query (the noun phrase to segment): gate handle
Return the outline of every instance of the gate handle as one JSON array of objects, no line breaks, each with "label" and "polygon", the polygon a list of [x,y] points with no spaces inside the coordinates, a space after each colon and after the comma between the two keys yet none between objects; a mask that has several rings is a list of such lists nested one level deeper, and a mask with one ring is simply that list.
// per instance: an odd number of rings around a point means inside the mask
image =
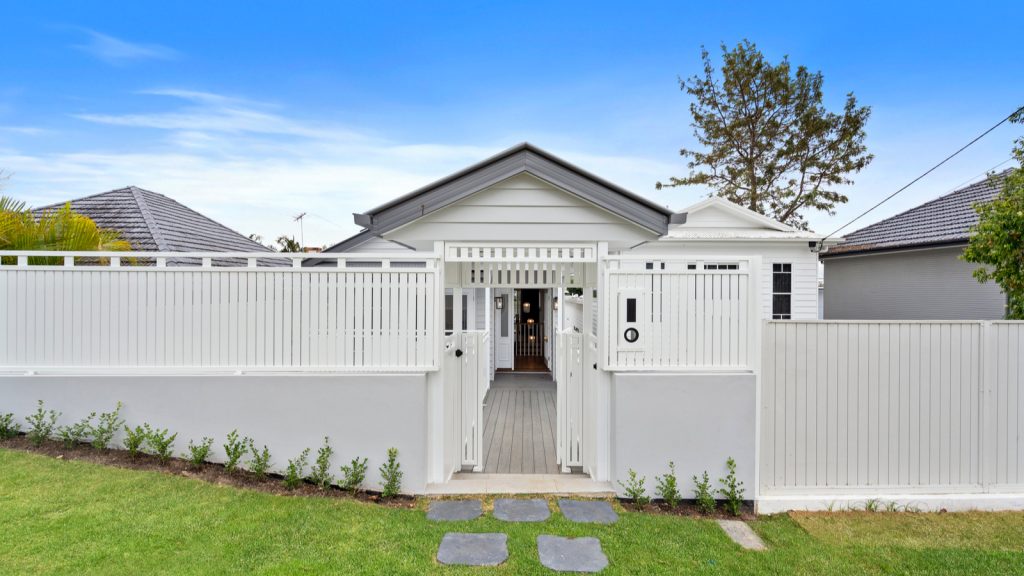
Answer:
[{"label": "gate handle", "polygon": [[593,369],[596,370],[597,370],[598,367],[596,361],[593,365]]},{"label": "gate handle", "polygon": [[463,355],[463,351],[460,349],[456,349],[455,354],[456,357],[460,357]]}]

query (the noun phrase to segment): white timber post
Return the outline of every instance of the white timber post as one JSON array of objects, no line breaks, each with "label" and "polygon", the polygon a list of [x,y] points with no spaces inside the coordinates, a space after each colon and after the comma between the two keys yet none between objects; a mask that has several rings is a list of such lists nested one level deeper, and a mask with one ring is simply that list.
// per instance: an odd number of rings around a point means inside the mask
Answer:
[{"label": "white timber post", "polygon": [[444,469],[444,449],[445,445],[444,430],[444,356],[445,352],[444,321],[445,285],[444,242],[436,241],[434,245],[434,317],[433,321],[434,333],[432,337],[434,344],[434,354],[436,370],[428,374],[427,381],[428,415],[428,478],[435,483],[442,483],[446,481],[447,475]]},{"label": "white timber post", "polygon": [[585,367],[594,375],[595,385],[592,389],[595,393],[596,424],[595,428],[594,449],[595,461],[594,465],[596,480],[601,481],[612,481],[611,474],[611,375],[607,373],[607,314],[612,298],[607,292],[607,274],[606,267],[608,252],[608,242],[598,242],[596,260],[594,266],[598,298],[597,306],[591,305],[591,314],[598,314],[597,345],[597,357],[598,369],[594,370],[592,365]]}]

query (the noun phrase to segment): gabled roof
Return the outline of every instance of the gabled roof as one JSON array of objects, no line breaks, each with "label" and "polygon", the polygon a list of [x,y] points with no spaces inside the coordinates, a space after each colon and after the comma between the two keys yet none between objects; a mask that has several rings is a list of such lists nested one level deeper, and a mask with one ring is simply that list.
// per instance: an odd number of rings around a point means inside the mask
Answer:
[{"label": "gabled roof", "polygon": [[1008,169],[911,209],[846,235],[845,241],[829,249],[827,253],[822,253],[821,258],[852,253],[895,250],[937,245],[966,243],[970,235],[970,229],[979,221],[973,205],[989,202],[998,195],[1007,176],[1014,169]]},{"label": "gabled roof", "polygon": [[384,234],[428,214],[446,207],[459,200],[501,181],[521,173],[527,172],[565,191],[659,234],[665,233],[672,214],[670,210],[603,179],[528,143],[521,143],[487,159],[362,214],[354,214],[355,223],[378,235]]},{"label": "gabled roof", "polygon": [[[685,209],[674,216],[673,223],[661,240],[794,240],[809,241],[820,240],[823,235],[794,228],[720,197],[712,196]],[[700,217],[709,212],[724,216],[705,220]]]},{"label": "gabled roof", "polygon": [[[100,227],[119,231],[124,239],[130,242],[134,250],[172,252],[198,251],[203,252],[272,252],[272,250],[209,218],[163,195],[132,186],[69,201],[73,210],[94,220]],[[62,207],[64,202],[34,209],[36,214]]]}]

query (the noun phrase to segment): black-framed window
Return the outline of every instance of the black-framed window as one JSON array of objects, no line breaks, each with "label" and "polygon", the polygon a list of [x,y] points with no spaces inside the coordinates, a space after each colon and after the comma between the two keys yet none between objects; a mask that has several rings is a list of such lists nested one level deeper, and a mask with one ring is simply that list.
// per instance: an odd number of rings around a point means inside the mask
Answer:
[{"label": "black-framed window", "polygon": [[779,320],[791,319],[792,289],[792,268],[790,263],[773,263],[772,286],[772,318]]}]

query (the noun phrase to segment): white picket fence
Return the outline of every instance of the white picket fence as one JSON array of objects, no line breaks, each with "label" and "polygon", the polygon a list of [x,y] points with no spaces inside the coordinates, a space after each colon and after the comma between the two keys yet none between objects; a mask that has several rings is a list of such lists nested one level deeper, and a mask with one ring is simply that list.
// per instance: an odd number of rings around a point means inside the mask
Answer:
[{"label": "white picket fence", "polygon": [[1002,492],[1024,488],[1024,322],[771,321],[764,324],[761,403],[760,494],[811,494],[818,492],[871,493],[892,492]]},{"label": "white picket fence", "polygon": [[[81,259],[97,257],[97,253],[60,254],[63,265],[33,265],[28,259],[42,253],[16,253],[16,264],[0,266],[0,301],[5,309],[0,319],[0,370],[17,370],[220,369],[252,371],[273,370],[425,371],[437,368],[437,264],[433,255],[315,256],[323,266],[302,266],[305,255],[269,255],[287,261],[285,266],[263,267],[256,264],[270,261],[267,254],[185,254],[115,253],[100,255],[112,259],[103,265],[87,264]],[[127,265],[136,257],[157,265]]]},{"label": "white picket fence", "polygon": [[489,331],[467,331],[445,335],[444,340],[443,363],[444,380],[445,432],[446,444],[444,468],[447,474],[465,470],[482,471],[483,461],[483,401],[489,387],[488,351],[491,344]]},{"label": "white picket fence", "polygon": [[[609,295],[604,304],[607,314],[607,366],[613,370],[644,371],[660,371],[706,369],[752,369],[758,319],[757,301],[747,262],[738,263],[736,269],[688,269],[685,260],[647,270],[613,269],[607,271],[607,291]],[[627,308],[627,299],[635,299],[636,321],[631,323],[624,312]],[[623,336],[629,328],[638,330],[638,339],[631,344]]]}]

